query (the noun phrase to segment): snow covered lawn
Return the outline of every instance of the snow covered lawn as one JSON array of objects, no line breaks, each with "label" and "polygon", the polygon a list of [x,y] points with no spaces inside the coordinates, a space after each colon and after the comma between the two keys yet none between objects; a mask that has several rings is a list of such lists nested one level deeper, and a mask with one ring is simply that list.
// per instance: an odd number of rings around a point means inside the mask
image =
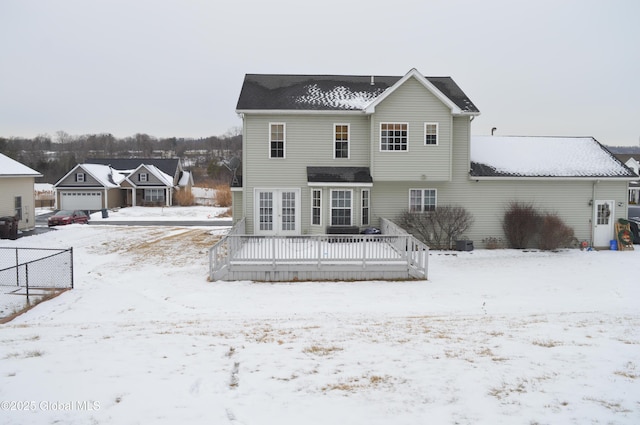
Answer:
[{"label": "snow covered lawn", "polygon": [[207,248],[225,231],[208,228],[84,226],[72,225],[44,234],[0,243],[25,246],[75,247],[75,288],[0,327],[0,423],[5,424],[296,424],[640,424],[640,281],[638,274],[640,247],[631,252],[598,251],[526,252],[504,250],[451,253],[431,252],[429,282],[309,282],[272,284],[245,282],[207,283]]}]

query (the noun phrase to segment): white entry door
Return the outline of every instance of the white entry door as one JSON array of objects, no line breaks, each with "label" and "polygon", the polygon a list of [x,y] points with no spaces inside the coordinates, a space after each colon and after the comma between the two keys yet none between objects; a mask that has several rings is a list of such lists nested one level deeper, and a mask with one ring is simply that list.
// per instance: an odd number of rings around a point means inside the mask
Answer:
[{"label": "white entry door", "polygon": [[300,189],[256,189],[254,201],[255,205],[255,214],[254,233],[266,235],[300,235]]},{"label": "white entry door", "polygon": [[609,241],[614,239],[614,230],[613,232],[614,224],[614,201],[609,201],[597,200],[595,201],[594,216],[594,237],[593,246],[600,247],[609,246]]}]

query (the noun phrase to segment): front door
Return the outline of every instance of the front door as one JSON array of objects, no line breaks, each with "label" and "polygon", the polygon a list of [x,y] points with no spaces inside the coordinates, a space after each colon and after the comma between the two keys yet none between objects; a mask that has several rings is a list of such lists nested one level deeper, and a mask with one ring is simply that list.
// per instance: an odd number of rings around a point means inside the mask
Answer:
[{"label": "front door", "polygon": [[255,189],[255,214],[254,233],[265,235],[300,235],[300,189]]},{"label": "front door", "polygon": [[615,238],[613,229],[614,219],[614,201],[606,201],[598,200],[595,202],[594,215],[594,237],[593,245],[596,247],[600,247],[609,246],[609,241]]}]

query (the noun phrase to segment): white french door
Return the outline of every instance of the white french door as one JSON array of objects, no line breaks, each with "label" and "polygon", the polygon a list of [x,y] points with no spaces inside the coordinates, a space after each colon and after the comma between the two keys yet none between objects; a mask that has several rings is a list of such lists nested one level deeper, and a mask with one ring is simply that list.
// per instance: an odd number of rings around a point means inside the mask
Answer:
[{"label": "white french door", "polygon": [[614,201],[598,200],[595,201],[594,216],[594,237],[593,245],[596,247],[601,247],[608,246],[610,240],[614,239],[614,233],[613,229],[614,219]]},{"label": "white french door", "polygon": [[300,235],[300,189],[255,189],[254,204],[255,204],[254,225],[254,233],[265,235]]}]

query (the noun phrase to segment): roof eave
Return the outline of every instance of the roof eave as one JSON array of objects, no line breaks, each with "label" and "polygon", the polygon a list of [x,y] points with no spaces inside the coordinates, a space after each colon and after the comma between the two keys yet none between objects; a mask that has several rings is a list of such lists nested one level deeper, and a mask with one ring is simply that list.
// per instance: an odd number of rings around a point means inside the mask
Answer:
[{"label": "roof eave", "polygon": [[632,177],[608,176],[586,176],[582,177],[578,176],[476,176],[470,175],[468,179],[478,181],[493,181],[516,180],[520,181],[527,180],[533,181],[548,180],[577,181],[598,181],[602,180],[613,181],[632,181],[636,179]]},{"label": "roof eave", "polygon": [[363,114],[364,111],[360,109],[354,110],[343,110],[339,109],[329,110],[324,109],[320,110],[300,109],[302,110],[272,109],[265,110],[257,109],[237,109],[235,113],[240,114],[270,115],[280,114],[295,115],[313,114],[324,115],[347,114],[351,114],[355,115],[359,114]]}]

